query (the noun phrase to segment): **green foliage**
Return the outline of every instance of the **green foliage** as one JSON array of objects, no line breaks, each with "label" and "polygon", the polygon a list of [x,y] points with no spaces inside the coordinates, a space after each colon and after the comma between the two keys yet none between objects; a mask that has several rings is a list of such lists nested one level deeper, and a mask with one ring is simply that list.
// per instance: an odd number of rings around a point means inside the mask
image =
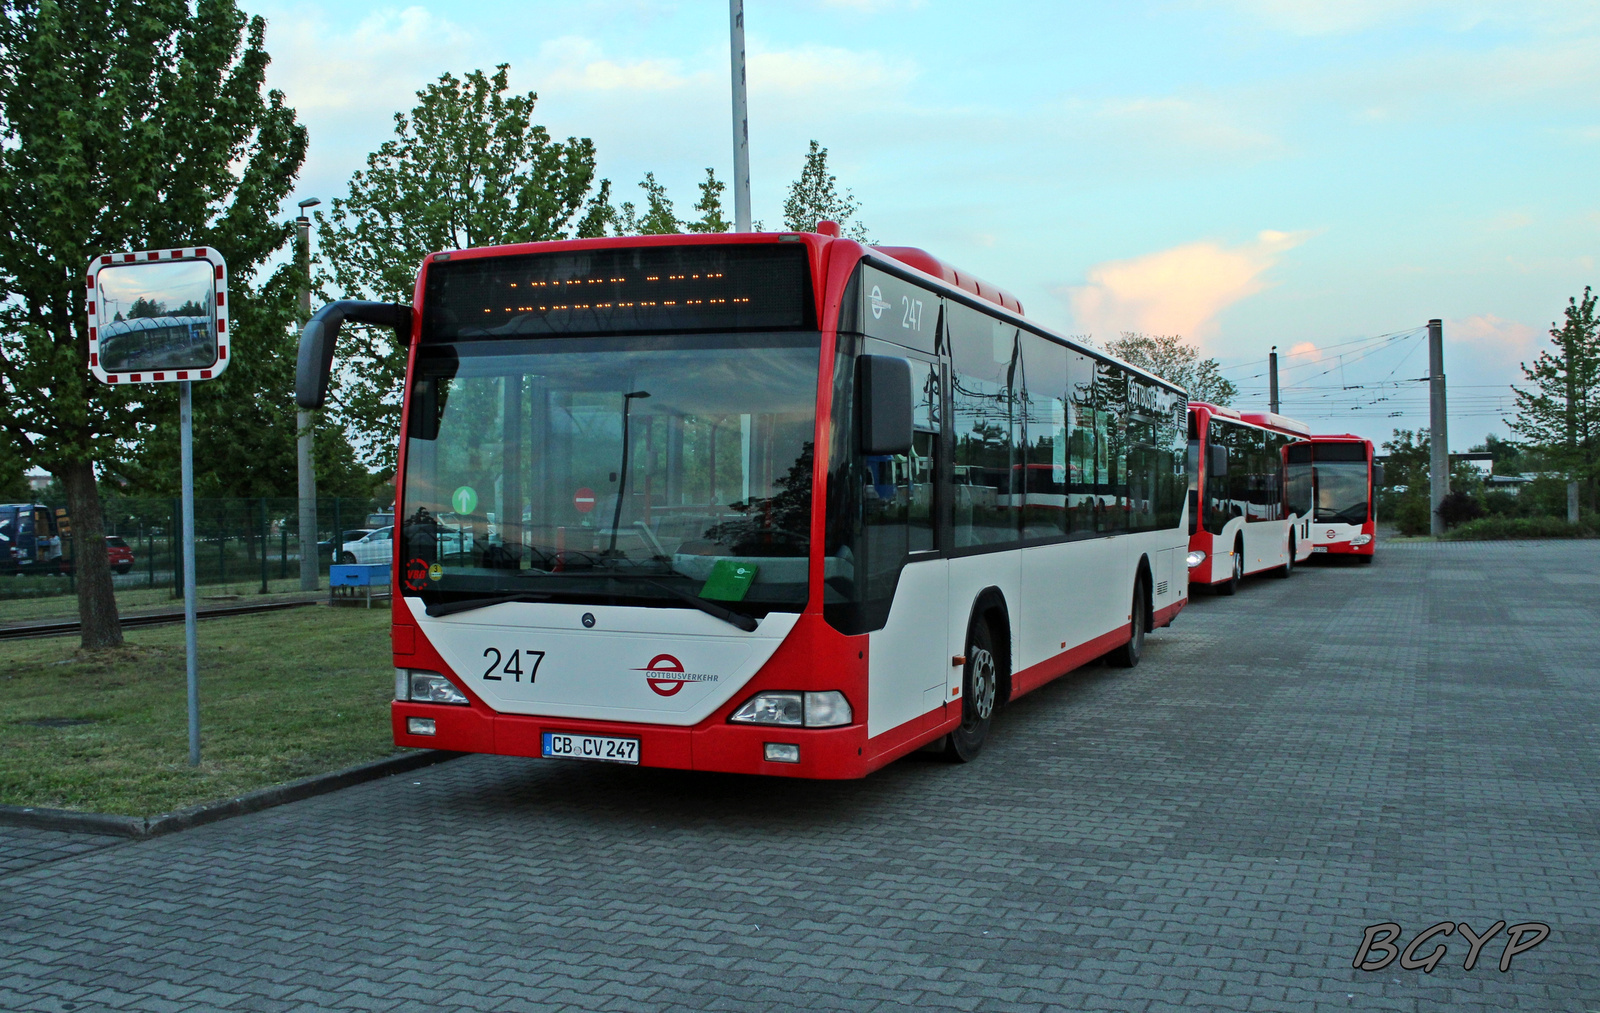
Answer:
[{"label": "green foliage", "polygon": [[1468,492],[1454,489],[1446,494],[1439,504],[1438,513],[1446,528],[1454,528],[1462,524],[1484,517],[1484,510],[1478,499]]},{"label": "green foliage", "polygon": [[827,163],[828,151],[814,139],[809,142],[809,148],[799,177],[793,183],[783,206],[784,228],[789,231],[806,232],[814,231],[819,221],[832,220],[840,225],[842,234],[866,243],[871,241],[866,229],[857,218],[861,205],[847,187],[841,196],[838,190],[836,176],[829,172]]},{"label": "green foliage", "polygon": [[732,224],[723,217],[722,208],[722,195],[726,189],[726,184],[716,179],[714,171],[711,167],[706,167],[706,179],[699,184],[700,199],[693,207],[702,214],[697,221],[685,223],[684,228],[691,233],[725,233],[731,230]]},{"label": "green foliage", "polygon": [[[420,102],[409,114],[395,114],[395,137],[385,142],[351,178],[347,197],[333,199],[329,215],[316,214],[323,258],[331,274],[320,280],[345,297],[410,302],[419,264],[430,253],[442,250],[600,234],[608,214],[609,185],[602,181],[594,199],[584,202],[595,182],[595,148],[587,137],[554,142],[546,129],[531,120],[538,94],[508,95],[507,65],[501,64],[492,77],[477,69],[459,79],[448,73],[416,94]],[[391,472],[394,466],[406,352],[386,329],[357,329],[353,341],[341,350],[340,383],[331,396],[339,420],[354,433],[368,462]]]},{"label": "green foliage", "polygon": [[1407,495],[1398,498],[1394,504],[1386,509],[1380,507],[1388,516],[1392,517],[1397,528],[1402,535],[1412,537],[1428,535],[1431,529],[1431,522],[1429,504],[1426,495]]},{"label": "green foliage", "polygon": [[0,502],[10,502],[25,501],[31,498],[32,493],[25,476],[26,466],[12,439],[8,433],[0,431]]},{"label": "green foliage", "polygon": [[1452,540],[1493,540],[1516,539],[1579,538],[1600,537],[1600,532],[1591,521],[1574,525],[1561,518],[1547,516],[1533,517],[1505,517],[1489,516],[1463,524],[1450,531],[1445,537]]},{"label": "green foliage", "polygon": [[677,234],[683,231],[674,211],[673,202],[667,197],[664,186],[655,179],[653,172],[647,172],[639,186],[646,194],[643,212],[633,202],[624,202],[612,218],[616,235],[658,235]]},{"label": "green foliage", "polygon": [[1123,331],[1120,337],[1107,343],[1109,353],[1185,388],[1191,400],[1229,406],[1238,392],[1237,386],[1220,375],[1218,361],[1214,358],[1201,359],[1199,349],[1185,341],[1181,335],[1155,335]]},{"label": "green foliage", "polygon": [[1597,315],[1597,298],[1586,287],[1581,300],[1572,297],[1564,311],[1565,322],[1549,329],[1554,349],[1542,351],[1532,365],[1521,364],[1529,389],[1513,387],[1517,405],[1517,417],[1509,423],[1514,431],[1542,449],[1550,466],[1587,485],[1591,507],[1595,504],[1595,491],[1600,475],[1600,319]]}]

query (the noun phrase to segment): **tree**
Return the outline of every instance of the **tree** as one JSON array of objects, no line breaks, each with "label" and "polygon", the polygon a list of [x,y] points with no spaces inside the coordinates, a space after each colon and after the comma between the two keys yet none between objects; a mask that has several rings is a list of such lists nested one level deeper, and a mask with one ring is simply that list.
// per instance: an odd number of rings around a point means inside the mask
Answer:
[{"label": "tree", "polygon": [[1147,370],[1186,389],[1191,400],[1202,401],[1227,406],[1238,393],[1236,385],[1221,376],[1216,358],[1201,359],[1197,346],[1186,343],[1181,335],[1154,335],[1124,331],[1120,337],[1107,343],[1107,351],[1123,360]]},{"label": "tree", "polygon": [[[508,67],[502,63],[491,77],[476,69],[459,79],[448,73],[416,94],[420,102],[409,114],[395,114],[395,137],[385,142],[350,179],[347,197],[332,200],[330,214],[316,213],[322,256],[331,274],[322,281],[346,297],[410,302],[419,263],[430,253],[441,250],[602,234],[608,210],[609,184],[601,180],[598,194],[584,203],[595,183],[595,148],[588,137],[555,142],[544,127],[532,122],[537,93],[508,94]],[[406,355],[388,330],[360,328],[342,356],[341,382],[333,397],[339,417],[356,436],[371,464],[393,471]]]},{"label": "tree", "polygon": [[1516,420],[1507,420],[1512,430],[1543,449],[1551,465],[1567,473],[1570,480],[1588,485],[1590,506],[1594,508],[1596,479],[1600,477],[1600,323],[1596,311],[1597,299],[1586,286],[1581,300],[1570,297],[1563,324],[1549,328],[1554,350],[1542,350],[1532,365],[1520,364],[1531,390],[1513,386],[1517,407]]},{"label": "tree", "polygon": [[702,234],[730,232],[732,224],[723,217],[721,196],[726,189],[726,184],[715,177],[714,168],[706,167],[706,179],[699,184],[700,199],[694,206],[695,210],[701,212],[701,217],[696,221],[685,223],[685,228],[688,232]]},{"label": "tree", "polygon": [[0,431],[0,502],[12,502],[30,500],[33,495],[26,478],[26,465],[21,454],[17,451],[9,434]]},{"label": "tree", "polygon": [[642,215],[633,202],[624,202],[612,217],[616,235],[658,235],[677,234],[682,231],[681,224],[676,217],[672,201],[666,195],[665,187],[655,179],[653,172],[648,172],[638,186],[645,191],[646,197]]},{"label": "tree", "polygon": [[84,270],[91,255],[118,250],[203,245],[218,249],[228,259],[234,291],[245,290],[258,266],[288,239],[292,226],[275,218],[304,158],[307,136],[278,92],[263,92],[265,19],[247,17],[229,0],[153,0],[138,4],[107,0],[0,0],[0,258],[0,290],[10,296],[0,308],[0,425],[28,459],[62,479],[72,523],[83,648],[116,647],[122,639],[103,542],[104,527],[95,462],[115,457],[118,447],[164,416],[173,397],[169,388],[100,385],[88,372]]},{"label": "tree", "polygon": [[827,164],[828,150],[813,139],[809,143],[809,149],[799,177],[792,185],[783,206],[784,228],[789,231],[813,231],[821,220],[833,220],[841,226],[841,233],[864,243],[871,242],[867,230],[856,217],[860,209],[860,204],[848,188],[840,196],[836,176],[829,172]]}]

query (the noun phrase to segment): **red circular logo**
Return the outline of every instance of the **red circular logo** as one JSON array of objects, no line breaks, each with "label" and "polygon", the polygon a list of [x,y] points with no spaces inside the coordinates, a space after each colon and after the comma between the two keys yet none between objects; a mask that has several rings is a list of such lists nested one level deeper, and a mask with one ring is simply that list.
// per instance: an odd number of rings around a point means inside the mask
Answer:
[{"label": "red circular logo", "polygon": [[574,493],[573,504],[577,511],[585,514],[593,510],[596,502],[594,491],[587,487],[581,487]]},{"label": "red circular logo", "polygon": [[1327,539],[1332,540],[1336,537],[1336,532],[1332,529],[1328,529],[1326,532]]},{"label": "red circular logo", "polygon": [[406,563],[404,580],[406,589],[414,591],[421,591],[427,586],[428,570],[428,563],[420,557],[411,559]]},{"label": "red circular logo", "polygon": [[[653,658],[644,671],[676,674],[681,675],[685,671],[681,662],[671,655],[661,654]],[[687,680],[669,678],[647,677],[647,683],[654,692],[662,696],[672,696],[681,690]]]}]

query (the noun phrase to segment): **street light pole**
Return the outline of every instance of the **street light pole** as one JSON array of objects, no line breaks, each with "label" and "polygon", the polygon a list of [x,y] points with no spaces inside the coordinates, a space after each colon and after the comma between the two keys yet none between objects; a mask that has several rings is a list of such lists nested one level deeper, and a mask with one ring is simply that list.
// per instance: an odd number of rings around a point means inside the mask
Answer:
[{"label": "street light pole", "polygon": [[734,163],[734,188],[735,232],[752,232],[752,219],[750,187],[748,113],[746,95],[746,64],[744,30],[744,0],[730,0],[730,34]]},{"label": "street light pole", "polygon": [[[317,529],[316,484],[313,457],[313,439],[312,418],[309,411],[299,410],[296,417],[297,439],[300,587],[302,591],[316,590],[318,586],[319,563],[316,533]],[[296,219],[297,237],[297,259],[300,270],[300,288],[298,304],[297,322],[302,328],[311,316],[310,269],[310,220],[306,213],[308,209],[320,203],[315,197],[299,202],[300,216]]]},{"label": "street light pole", "polygon": [[1446,384],[1443,360],[1442,337],[1442,320],[1435,319],[1428,321],[1430,398],[1430,533],[1436,537],[1444,533],[1444,522],[1439,512],[1440,506],[1450,490],[1446,398]]}]

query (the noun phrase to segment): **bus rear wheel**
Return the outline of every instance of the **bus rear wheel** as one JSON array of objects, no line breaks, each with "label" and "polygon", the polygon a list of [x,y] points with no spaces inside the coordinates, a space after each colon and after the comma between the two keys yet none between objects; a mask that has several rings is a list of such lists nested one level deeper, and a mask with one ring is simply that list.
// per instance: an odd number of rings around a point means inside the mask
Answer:
[{"label": "bus rear wheel", "polygon": [[963,678],[962,720],[960,726],[946,736],[945,757],[954,762],[966,763],[976,759],[986,740],[998,695],[998,671],[993,649],[993,638],[987,622],[980,620],[974,624],[969,636]]},{"label": "bus rear wheel", "polygon": [[1135,582],[1131,612],[1131,633],[1129,642],[1107,654],[1105,659],[1115,667],[1132,668],[1139,664],[1147,630],[1149,626],[1149,610],[1144,579],[1141,575]]}]

